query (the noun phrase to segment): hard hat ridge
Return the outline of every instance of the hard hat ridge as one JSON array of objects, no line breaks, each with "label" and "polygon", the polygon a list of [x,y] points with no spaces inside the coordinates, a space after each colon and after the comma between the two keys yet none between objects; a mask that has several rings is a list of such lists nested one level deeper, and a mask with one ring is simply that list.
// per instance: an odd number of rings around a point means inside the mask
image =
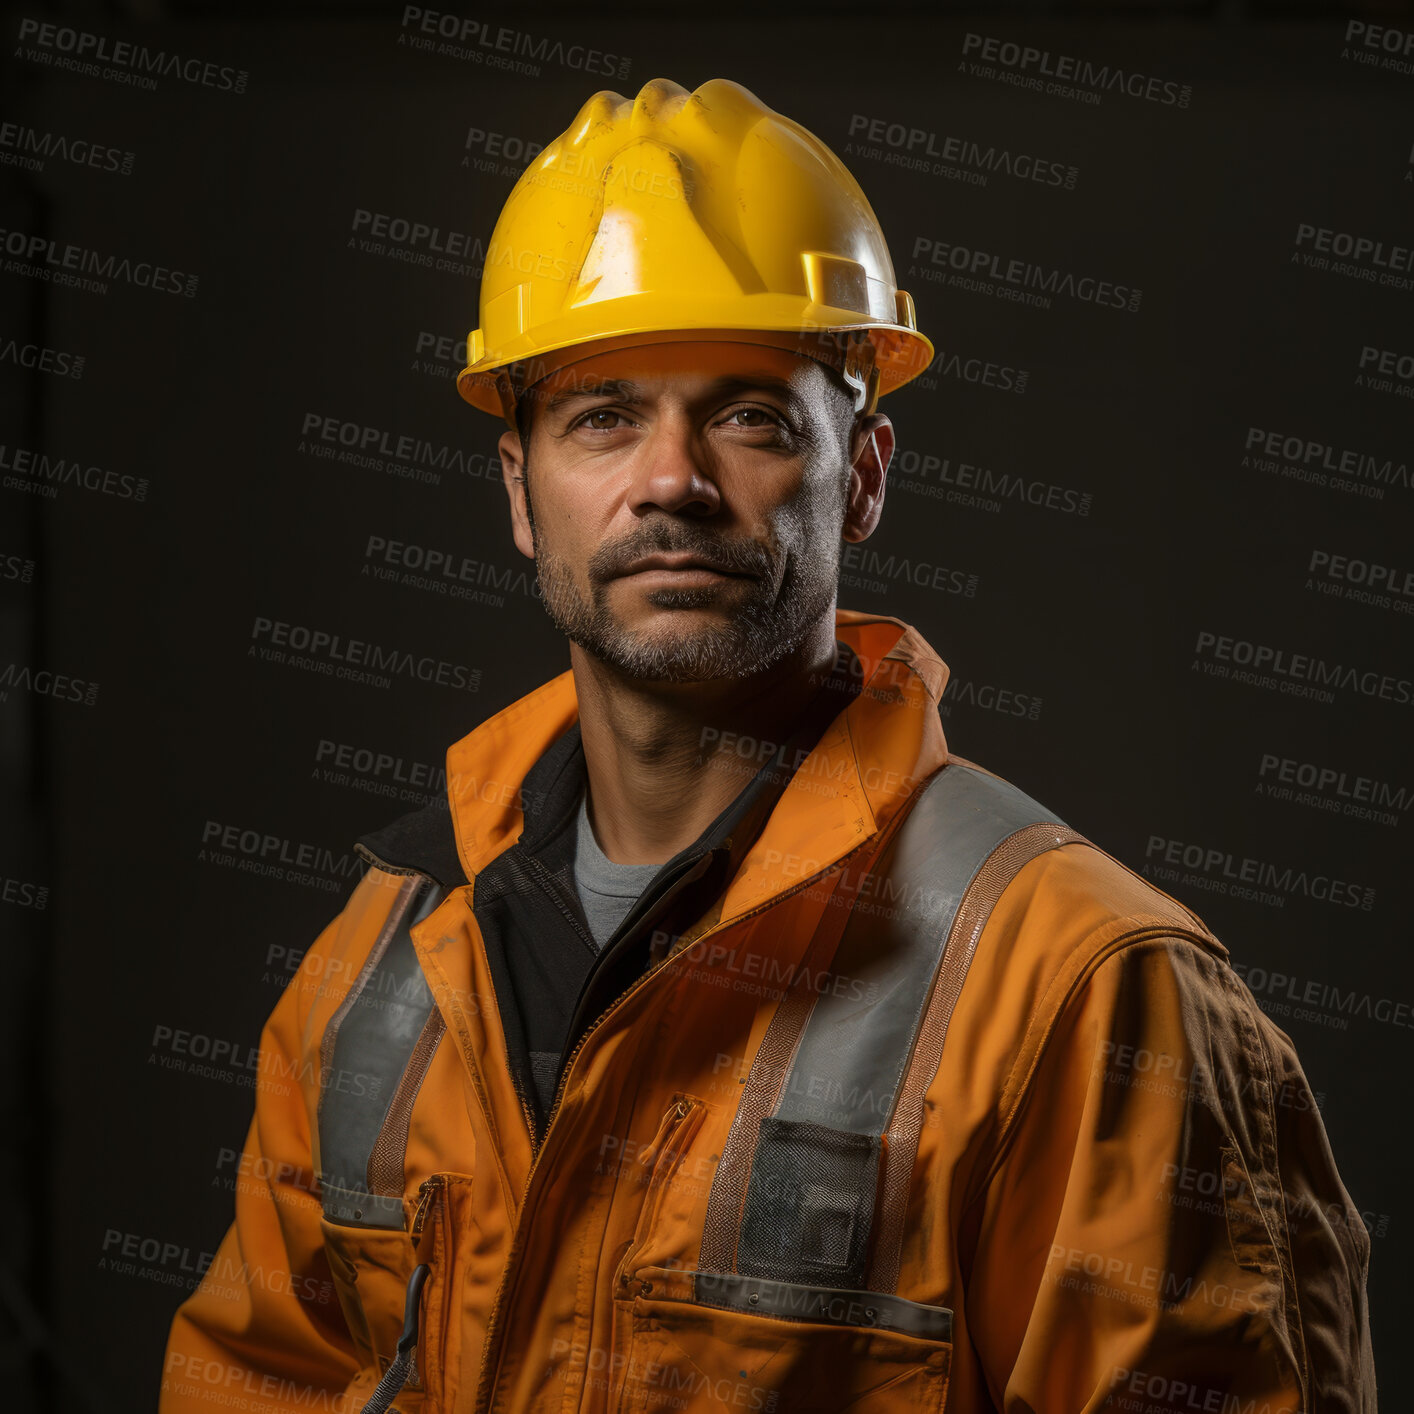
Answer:
[{"label": "hard hat ridge", "polygon": [[867,405],[922,372],[932,357],[932,344],[917,328],[911,297],[897,287],[883,232],[864,194],[840,159],[804,127],[770,109],[738,82],[713,78],[691,92],[669,79],[654,78],[631,99],[607,89],[590,96],[569,128],[545,148],[522,174],[498,218],[482,272],[479,327],[468,337],[468,361],[457,382],[467,402],[512,421],[519,391],[565,365],[613,348],[684,339],[726,339],[794,348],[839,370]]}]

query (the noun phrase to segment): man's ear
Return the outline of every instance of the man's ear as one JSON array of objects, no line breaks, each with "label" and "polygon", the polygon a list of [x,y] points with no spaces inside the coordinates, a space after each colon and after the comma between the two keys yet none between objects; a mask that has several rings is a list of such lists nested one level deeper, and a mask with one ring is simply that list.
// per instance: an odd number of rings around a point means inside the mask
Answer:
[{"label": "man's ear", "polygon": [[852,459],[847,501],[841,538],[848,542],[864,541],[876,528],[883,510],[886,472],[893,455],[895,440],[891,421],[886,414],[873,413],[856,421],[851,440]]},{"label": "man's ear", "polygon": [[500,436],[498,447],[502,466],[503,484],[508,496],[513,537],[516,547],[528,558],[534,558],[534,548],[525,489],[525,467],[519,433],[515,430],[508,430]]}]

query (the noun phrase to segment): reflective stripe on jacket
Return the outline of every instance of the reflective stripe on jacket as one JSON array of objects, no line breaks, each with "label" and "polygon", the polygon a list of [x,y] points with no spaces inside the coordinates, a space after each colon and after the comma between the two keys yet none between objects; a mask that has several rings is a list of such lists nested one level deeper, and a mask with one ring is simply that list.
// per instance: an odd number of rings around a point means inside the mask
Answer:
[{"label": "reflective stripe on jacket", "polygon": [[512,1076],[500,997],[473,906],[478,877],[519,838],[526,773],[577,719],[572,674],[557,676],[452,746],[447,760],[456,861],[420,869],[394,859],[373,866],[307,954],[264,1029],[257,1097],[232,1224],[202,1285],[176,1313],[166,1354],[161,1411],[362,1409],[397,1355],[409,1280],[417,1267],[415,1369],[391,1400],[403,1412],[929,1411],[1058,1414],[1103,1409],[1311,1414],[1376,1409],[1365,1295],[1370,1240],[1335,1167],[1317,1105],[1288,1038],[1259,1009],[1202,920],[1005,783],[948,753],[937,711],[948,670],[919,634],[895,619],[840,610],[835,631],[857,658],[863,685],[794,773],[723,889],[577,1038],[545,1129]]}]

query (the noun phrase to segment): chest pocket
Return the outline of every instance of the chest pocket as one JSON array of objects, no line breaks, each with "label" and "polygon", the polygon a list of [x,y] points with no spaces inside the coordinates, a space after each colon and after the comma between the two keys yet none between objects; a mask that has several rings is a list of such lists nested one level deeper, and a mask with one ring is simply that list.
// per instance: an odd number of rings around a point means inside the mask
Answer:
[{"label": "chest pocket", "polygon": [[1082,838],[1020,790],[966,763],[952,761],[926,781],[875,861],[867,897],[860,894],[828,965],[833,985],[805,982],[778,1006],[755,1058],[711,1190],[697,1270],[642,1266],[629,1272],[615,1307],[615,1355],[621,1369],[614,1408],[626,1414],[809,1410],[875,1414],[904,1409],[940,1414],[946,1406],[952,1351],[952,1310],[897,1295],[903,1215],[921,1126],[923,1093],[936,1073],[951,1013],[991,906],[1020,866],[1043,851]]},{"label": "chest pocket", "polygon": [[404,1165],[412,1106],[445,1029],[409,937],[412,926],[428,916],[444,896],[444,889],[425,874],[402,874],[387,917],[358,978],[329,1022],[321,1042],[318,1118],[321,1231],[344,1317],[363,1365],[384,1372],[392,1362],[404,1321],[403,1293],[414,1265],[414,1248],[406,1230],[408,1211]]}]

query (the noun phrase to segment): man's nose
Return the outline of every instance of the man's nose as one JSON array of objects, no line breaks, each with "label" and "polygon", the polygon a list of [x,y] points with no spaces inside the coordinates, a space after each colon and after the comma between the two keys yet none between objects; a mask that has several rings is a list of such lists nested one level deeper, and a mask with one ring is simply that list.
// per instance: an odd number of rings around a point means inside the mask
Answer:
[{"label": "man's nose", "polygon": [[669,513],[711,515],[721,506],[721,497],[710,467],[690,424],[673,417],[657,424],[635,461],[635,468],[628,494],[629,508],[636,511],[655,507]]}]

